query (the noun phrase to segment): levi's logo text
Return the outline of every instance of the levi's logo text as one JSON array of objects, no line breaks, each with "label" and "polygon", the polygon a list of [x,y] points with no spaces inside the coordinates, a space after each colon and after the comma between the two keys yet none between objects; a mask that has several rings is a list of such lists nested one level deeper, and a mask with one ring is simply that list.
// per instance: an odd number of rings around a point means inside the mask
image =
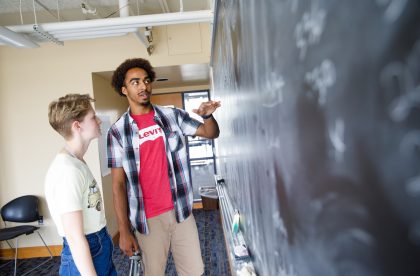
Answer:
[{"label": "levi's logo text", "polygon": [[159,137],[163,137],[163,132],[161,128],[157,125],[155,125],[142,129],[139,131],[140,145],[145,142],[148,141],[152,141],[158,139]]}]

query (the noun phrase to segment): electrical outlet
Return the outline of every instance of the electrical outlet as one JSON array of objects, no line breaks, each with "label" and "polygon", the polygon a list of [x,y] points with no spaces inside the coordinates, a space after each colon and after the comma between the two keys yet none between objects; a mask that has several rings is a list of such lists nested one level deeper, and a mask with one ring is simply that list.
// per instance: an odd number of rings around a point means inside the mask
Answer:
[{"label": "electrical outlet", "polygon": [[38,219],[38,225],[43,225],[43,216],[40,216]]}]

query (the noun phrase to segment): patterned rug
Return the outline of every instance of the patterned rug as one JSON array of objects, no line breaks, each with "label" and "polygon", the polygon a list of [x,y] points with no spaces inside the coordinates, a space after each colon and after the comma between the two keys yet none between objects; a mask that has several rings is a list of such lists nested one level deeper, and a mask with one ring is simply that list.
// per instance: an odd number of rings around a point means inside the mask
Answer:
[{"label": "patterned rug", "polygon": [[[229,266],[219,212],[218,210],[205,211],[201,209],[198,209],[193,211],[197,223],[203,260],[205,267],[205,275],[213,276],[219,276],[230,275]],[[127,275],[129,271],[129,260],[116,245],[113,256],[114,263],[117,269],[118,275]],[[60,263],[60,257],[54,257],[53,259],[28,275],[58,275]],[[28,259],[18,260],[18,268],[17,275],[21,275],[46,259],[47,258],[34,258]],[[173,276],[177,275],[173,259],[170,253],[165,273],[166,276]],[[0,275],[13,275],[14,262],[10,262],[9,264],[1,268]],[[0,262],[1,266],[5,262]]]}]

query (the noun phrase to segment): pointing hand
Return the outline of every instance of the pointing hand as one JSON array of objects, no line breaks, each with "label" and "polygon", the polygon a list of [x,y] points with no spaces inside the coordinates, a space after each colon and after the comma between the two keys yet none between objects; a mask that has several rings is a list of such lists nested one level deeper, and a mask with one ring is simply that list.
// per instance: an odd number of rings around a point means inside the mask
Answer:
[{"label": "pointing hand", "polygon": [[193,109],[192,111],[198,115],[201,116],[208,116],[212,114],[215,110],[221,106],[221,102],[219,101],[208,101],[201,103],[201,104],[198,109]]}]

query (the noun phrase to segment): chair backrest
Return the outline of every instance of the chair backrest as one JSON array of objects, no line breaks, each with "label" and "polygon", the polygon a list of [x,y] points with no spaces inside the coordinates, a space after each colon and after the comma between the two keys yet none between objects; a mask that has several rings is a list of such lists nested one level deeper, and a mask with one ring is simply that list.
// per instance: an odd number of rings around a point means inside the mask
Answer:
[{"label": "chair backrest", "polygon": [[12,200],[5,205],[1,209],[1,216],[3,221],[16,222],[23,222],[21,223],[37,221],[40,217],[38,209],[39,200],[36,196],[32,195],[25,195],[27,196],[22,196]]}]

